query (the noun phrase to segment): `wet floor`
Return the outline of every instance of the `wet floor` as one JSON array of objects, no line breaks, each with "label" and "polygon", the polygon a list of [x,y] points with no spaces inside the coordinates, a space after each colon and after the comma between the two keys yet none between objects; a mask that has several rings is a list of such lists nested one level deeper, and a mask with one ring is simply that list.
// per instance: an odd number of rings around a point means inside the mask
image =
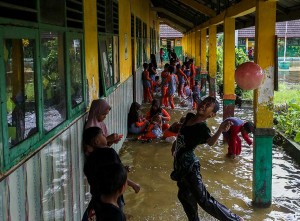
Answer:
[{"label": "wet floor", "polygon": [[[273,153],[273,159],[272,204],[269,208],[256,208],[252,206],[252,176],[253,150],[243,141],[242,154],[234,160],[226,157],[227,149],[221,138],[213,148],[206,145],[199,146],[195,152],[199,158],[201,163],[201,171],[204,182],[210,194],[233,211],[241,216],[246,220],[260,221],[264,220],[269,221],[273,220],[280,221],[293,221],[300,220],[300,166],[295,163],[280,147],[274,146]],[[125,200],[126,204],[125,209],[129,221],[188,221],[177,196],[177,189],[176,182],[172,181],[169,176],[172,168],[171,144],[164,141],[154,141],[151,143],[143,143],[128,139],[120,153],[122,161],[125,165],[130,165],[132,169],[128,177],[141,185],[141,191],[137,194],[129,187],[125,194]],[[239,117],[244,120],[252,120],[252,108],[243,106],[245,108],[236,110],[235,116]],[[178,120],[188,112],[184,109],[178,110],[173,110],[167,109],[172,116],[171,123]],[[222,120],[222,116],[220,114],[214,119],[209,120],[209,125],[213,132]],[[206,213],[199,207],[199,215],[201,220],[207,221],[216,220]],[[143,106],[143,112],[147,111],[150,106]]]}]

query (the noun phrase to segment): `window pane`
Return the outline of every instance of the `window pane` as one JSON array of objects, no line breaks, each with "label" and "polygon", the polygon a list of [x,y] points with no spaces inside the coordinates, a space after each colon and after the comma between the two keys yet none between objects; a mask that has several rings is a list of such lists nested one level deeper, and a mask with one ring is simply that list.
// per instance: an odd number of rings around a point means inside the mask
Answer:
[{"label": "window pane", "polygon": [[113,49],[114,53],[114,84],[118,83],[120,80],[119,66],[119,41],[118,36],[114,36],[113,41],[114,39],[114,51]]},{"label": "window pane", "polygon": [[107,85],[106,84],[107,88],[108,88],[112,86],[113,86],[114,82],[113,81],[113,44],[112,37],[108,37],[110,38],[107,38],[107,45],[108,61],[109,69],[107,70],[109,70],[108,74],[110,75],[108,77],[109,81]]},{"label": "window pane", "polygon": [[9,139],[8,137],[9,146],[12,147],[37,132],[36,112],[35,99],[36,101],[35,92],[35,68],[34,51],[36,42],[32,39],[4,39],[4,52],[5,70],[6,82],[7,114],[8,131]]},{"label": "window pane", "polygon": [[103,77],[104,77],[106,89],[111,88],[109,87],[113,86],[113,74],[112,76],[113,70],[113,53],[112,38],[108,38],[104,39],[100,39],[99,46],[100,50],[101,68]]},{"label": "window pane", "polygon": [[42,58],[42,69],[43,91],[44,111],[43,115],[44,123],[44,128],[47,132],[54,128],[66,119],[66,104],[65,81],[65,77],[63,40],[63,33],[47,32],[41,33],[42,50],[41,54]]},{"label": "window pane", "polygon": [[80,39],[72,39],[71,42],[69,50],[70,67],[71,81],[71,95],[72,107],[74,107],[83,102],[83,92],[82,71],[82,59],[81,61],[82,55],[82,49],[81,47],[82,43]]}]

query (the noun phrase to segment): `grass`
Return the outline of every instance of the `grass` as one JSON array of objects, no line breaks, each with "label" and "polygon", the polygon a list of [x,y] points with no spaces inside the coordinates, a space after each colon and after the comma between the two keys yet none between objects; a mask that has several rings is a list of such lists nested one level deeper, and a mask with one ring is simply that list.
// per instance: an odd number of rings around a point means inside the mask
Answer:
[{"label": "grass", "polygon": [[294,85],[284,83],[280,83],[279,86],[279,91],[275,91],[274,96],[274,103],[275,105],[282,104],[287,104],[291,102],[292,103],[300,104],[300,84],[292,84]]}]

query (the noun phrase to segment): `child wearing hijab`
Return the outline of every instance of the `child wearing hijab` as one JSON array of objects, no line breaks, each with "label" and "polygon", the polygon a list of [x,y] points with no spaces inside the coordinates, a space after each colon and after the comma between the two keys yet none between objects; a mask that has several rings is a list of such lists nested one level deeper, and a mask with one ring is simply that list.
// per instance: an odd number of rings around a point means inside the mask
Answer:
[{"label": "child wearing hijab", "polygon": [[128,132],[132,134],[138,134],[143,133],[146,127],[149,123],[146,119],[141,116],[140,115],[138,111],[139,111],[141,105],[139,103],[135,102],[134,101],[131,105],[130,110],[128,114]]},{"label": "child wearing hijab", "polygon": [[110,111],[112,107],[108,104],[106,100],[102,99],[95,99],[97,100],[93,100],[89,112],[87,121],[85,125],[85,129],[89,128],[90,127],[97,127],[101,128],[103,133],[107,140],[108,145],[110,146],[114,143],[118,143],[122,138],[122,135],[117,135],[119,134],[115,133],[109,135],[108,133],[108,129],[105,123],[103,122]]}]

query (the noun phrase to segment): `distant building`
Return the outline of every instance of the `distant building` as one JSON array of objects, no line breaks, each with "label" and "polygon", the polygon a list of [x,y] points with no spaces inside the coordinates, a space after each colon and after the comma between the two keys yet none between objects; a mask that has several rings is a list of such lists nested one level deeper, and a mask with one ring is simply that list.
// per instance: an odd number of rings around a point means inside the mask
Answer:
[{"label": "distant building", "polygon": [[[283,57],[284,55],[284,47],[285,37],[286,39],[286,57],[300,57],[300,20],[292,20],[294,21],[280,22],[276,23],[276,32],[275,32],[278,38],[278,57]],[[253,27],[237,30],[238,36],[238,46],[239,48],[243,48],[245,52],[247,52],[252,48],[254,48],[255,42],[254,43],[255,35],[255,28],[253,25]]]}]

